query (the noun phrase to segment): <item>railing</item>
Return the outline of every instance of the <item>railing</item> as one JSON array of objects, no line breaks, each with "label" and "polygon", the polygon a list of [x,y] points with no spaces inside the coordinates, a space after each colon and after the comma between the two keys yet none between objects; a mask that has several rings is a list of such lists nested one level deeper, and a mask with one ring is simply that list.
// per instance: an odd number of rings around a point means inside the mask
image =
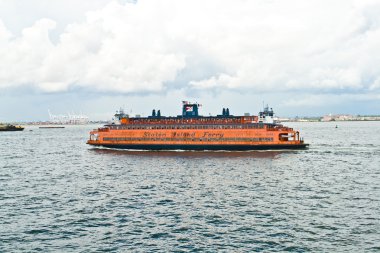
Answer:
[{"label": "railing", "polygon": [[139,130],[143,129],[144,130],[152,130],[156,129],[160,130],[171,129],[222,129],[264,129],[264,124],[222,124],[224,125],[218,124],[204,124],[200,125],[190,124],[183,125],[183,124],[158,125],[157,124],[153,125],[134,124],[130,125],[128,124],[126,125],[109,125],[109,128],[113,130]]},{"label": "railing", "polygon": [[189,124],[193,125],[200,124],[246,124],[253,123],[255,118],[253,117],[239,116],[226,117],[222,118],[216,117],[210,117],[188,118],[183,118],[179,117],[173,118],[152,119],[148,118],[129,118],[129,123],[125,124],[136,125],[155,125],[159,124],[162,125]]}]

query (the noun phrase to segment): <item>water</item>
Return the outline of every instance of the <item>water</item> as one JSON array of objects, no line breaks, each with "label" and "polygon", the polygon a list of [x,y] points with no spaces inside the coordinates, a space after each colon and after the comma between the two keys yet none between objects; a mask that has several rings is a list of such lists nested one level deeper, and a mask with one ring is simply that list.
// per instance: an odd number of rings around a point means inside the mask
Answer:
[{"label": "water", "polygon": [[89,130],[95,126],[70,126],[63,129],[39,129],[35,127],[27,127],[24,132],[0,132],[0,252],[104,252],[198,251],[251,252],[255,251],[276,252],[380,252],[380,122],[342,122],[335,128],[336,123],[288,123],[298,129],[311,145],[307,151],[237,152],[136,152],[100,149],[95,149],[85,144]]}]

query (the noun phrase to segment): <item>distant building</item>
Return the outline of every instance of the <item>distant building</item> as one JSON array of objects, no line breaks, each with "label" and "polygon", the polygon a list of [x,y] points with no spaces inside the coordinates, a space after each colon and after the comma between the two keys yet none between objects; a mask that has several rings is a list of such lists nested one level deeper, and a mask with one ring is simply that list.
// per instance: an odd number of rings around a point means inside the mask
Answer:
[{"label": "distant building", "polygon": [[333,116],[331,115],[333,114],[331,114],[323,116],[321,121],[327,122],[330,121],[334,121],[335,120]]},{"label": "distant building", "polygon": [[291,120],[289,118],[281,117],[283,118],[278,118],[278,122],[288,122]]},{"label": "distant building", "polygon": [[354,118],[354,116],[352,115],[337,115],[336,119],[334,120],[341,121],[348,121],[348,120],[352,121]]},{"label": "distant building", "polygon": [[376,116],[356,116],[348,114],[342,114],[334,115],[331,114],[323,116],[322,121],[328,122],[329,121],[369,121],[380,120],[380,117]]}]

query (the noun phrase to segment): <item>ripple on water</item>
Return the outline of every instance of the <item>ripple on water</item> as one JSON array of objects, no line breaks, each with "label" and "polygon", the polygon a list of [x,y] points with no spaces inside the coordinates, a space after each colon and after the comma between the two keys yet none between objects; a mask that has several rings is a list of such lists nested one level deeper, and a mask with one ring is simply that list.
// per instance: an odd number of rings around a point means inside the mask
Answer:
[{"label": "ripple on water", "polygon": [[0,252],[126,252],[132,251],[282,252],[380,252],[379,236],[380,190],[378,184],[380,177],[380,136],[376,134],[380,126],[378,122],[359,123],[349,122],[342,125],[334,134],[334,138],[320,138],[331,135],[331,129],[320,123],[294,123],[293,126],[301,131],[311,145],[308,150],[285,152],[157,152],[92,149],[85,144],[88,131],[95,126],[69,126],[63,131],[29,131],[15,135],[1,135],[0,140],[0,239]]}]

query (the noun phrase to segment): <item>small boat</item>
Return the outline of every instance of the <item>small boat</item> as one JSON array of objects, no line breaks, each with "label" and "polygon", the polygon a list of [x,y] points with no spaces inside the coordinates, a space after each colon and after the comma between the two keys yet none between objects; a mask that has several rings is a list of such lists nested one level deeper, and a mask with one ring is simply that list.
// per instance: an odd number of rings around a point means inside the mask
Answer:
[{"label": "small boat", "polygon": [[0,131],[23,131],[24,129],[25,128],[21,126],[17,126],[9,124],[0,124]]}]

